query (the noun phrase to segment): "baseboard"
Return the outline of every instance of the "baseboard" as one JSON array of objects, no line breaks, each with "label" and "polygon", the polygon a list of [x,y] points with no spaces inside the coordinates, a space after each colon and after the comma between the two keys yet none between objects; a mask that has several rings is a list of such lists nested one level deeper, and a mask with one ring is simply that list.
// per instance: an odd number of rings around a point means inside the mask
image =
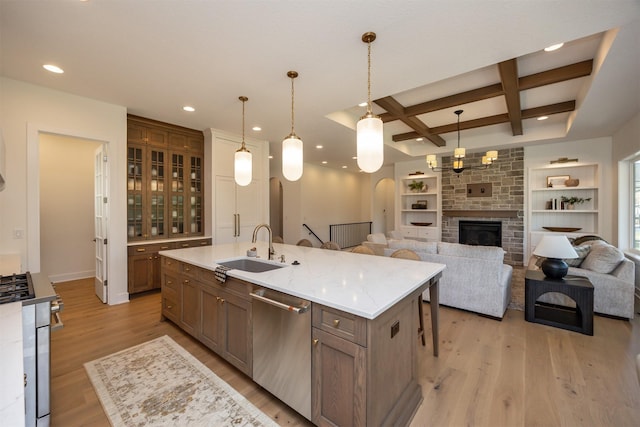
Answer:
[{"label": "baseboard", "polygon": [[85,279],[95,277],[95,271],[91,270],[92,271],[83,271],[70,273],[66,273],[53,275],[48,275],[50,282],[55,283],[65,282],[68,281]]}]

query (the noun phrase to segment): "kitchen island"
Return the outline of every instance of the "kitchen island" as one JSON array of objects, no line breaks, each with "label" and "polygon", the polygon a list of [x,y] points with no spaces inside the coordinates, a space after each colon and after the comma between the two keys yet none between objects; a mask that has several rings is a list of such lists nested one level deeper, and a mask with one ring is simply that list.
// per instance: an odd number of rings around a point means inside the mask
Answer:
[{"label": "kitchen island", "polygon": [[[437,282],[445,265],[280,244],[274,244],[276,261],[267,261],[268,243],[253,243],[240,243],[166,251],[162,252],[162,314],[248,375],[254,379],[261,365],[253,363],[265,355],[253,348],[254,314],[251,306],[259,303],[250,296],[260,287],[310,302],[311,320],[306,344],[310,357],[302,351],[300,358],[311,359],[307,368],[310,385],[296,394],[310,396],[309,412],[300,410],[285,398],[280,398],[317,425],[407,425],[423,397],[417,381],[418,306],[422,292],[431,289],[432,330],[434,338],[434,354],[437,354]],[[234,269],[226,271],[226,279],[223,283],[216,279],[216,267],[227,261],[247,257],[247,250],[255,246],[262,262],[282,267],[258,273]]]}]

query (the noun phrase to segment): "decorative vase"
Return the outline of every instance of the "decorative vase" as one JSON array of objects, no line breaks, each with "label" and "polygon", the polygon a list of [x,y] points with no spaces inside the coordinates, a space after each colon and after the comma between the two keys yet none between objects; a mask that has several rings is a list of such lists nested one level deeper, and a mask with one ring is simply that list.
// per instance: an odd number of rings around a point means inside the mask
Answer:
[{"label": "decorative vase", "polygon": [[565,181],[565,186],[568,187],[577,187],[579,184],[579,179],[574,178],[570,178]]}]

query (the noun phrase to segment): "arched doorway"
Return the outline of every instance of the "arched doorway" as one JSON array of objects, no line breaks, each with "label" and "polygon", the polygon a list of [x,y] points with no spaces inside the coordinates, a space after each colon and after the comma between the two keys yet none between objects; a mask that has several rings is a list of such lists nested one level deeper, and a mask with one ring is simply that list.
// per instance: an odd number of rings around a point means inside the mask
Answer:
[{"label": "arched doorway", "polygon": [[373,216],[372,233],[383,233],[385,234],[395,229],[395,181],[390,178],[385,178],[377,182],[374,190],[373,205]]}]

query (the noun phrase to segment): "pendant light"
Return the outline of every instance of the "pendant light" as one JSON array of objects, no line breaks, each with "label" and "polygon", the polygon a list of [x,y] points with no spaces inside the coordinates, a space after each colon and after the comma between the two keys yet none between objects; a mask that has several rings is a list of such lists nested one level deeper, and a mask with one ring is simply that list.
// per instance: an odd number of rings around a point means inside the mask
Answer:
[{"label": "pendant light", "polygon": [[376,38],[376,34],[372,32],[368,32],[362,35],[362,41],[368,44],[368,84],[367,113],[357,122],[357,165],[365,172],[371,173],[376,171],[382,166],[384,154],[383,150],[384,146],[383,137],[383,124],[381,119],[372,113],[371,98],[371,44]]},{"label": "pendant light", "polygon": [[240,96],[239,99],[242,103],[242,147],[235,152],[234,173],[235,182],[241,186],[246,186],[250,184],[252,179],[252,155],[245,145],[245,103],[249,99],[244,96]]},{"label": "pendant light", "polygon": [[295,71],[288,71],[287,75],[291,80],[291,133],[282,141],[282,171],[285,178],[290,181],[297,181],[302,176],[303,170],[303,143],[294,132],[294,80],[299,74]]}]

